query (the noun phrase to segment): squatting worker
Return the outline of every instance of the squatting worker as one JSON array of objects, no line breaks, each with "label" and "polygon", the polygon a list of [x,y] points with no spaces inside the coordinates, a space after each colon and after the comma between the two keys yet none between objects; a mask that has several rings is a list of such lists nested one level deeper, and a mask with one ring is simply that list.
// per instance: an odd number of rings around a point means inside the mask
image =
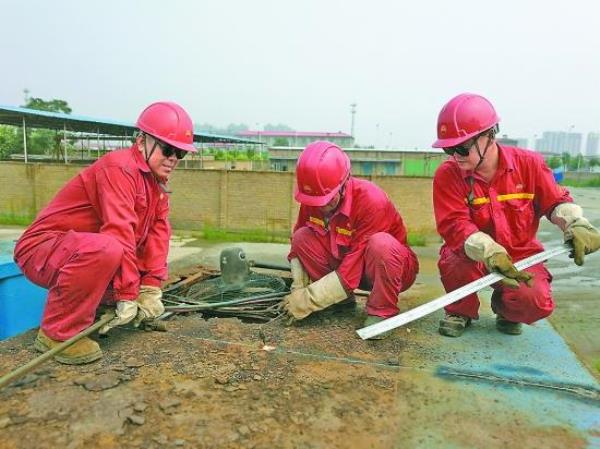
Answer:
[{"label": "squatting worker", "polygon": [[[110,328],[132,322],[137,323],[157,317],[163,313],[161,282],[167,278],[167,257],[171,229],[168,220],[169,205],[166,183],[179,161],[189,152],[195,152],[192,120],[182,107],[172,102],[158,102],[150,105],[140,114],[136,125],[140,131],[132,147],[111,152],[83,170],[66,184],[40,213],[18,241],[15,250],[15,260],[29,280],[48,289],[47,301],[35,345],[37,351],[45,352],[89,327],[93,322],[100,302],[116,304],[116,316],[100,333],[106,333]],[[79,364],[91,362],[103,356],[98,344],[89,338],[83,338],[55,357],[60,363]]]},{"label": "squatting worker", "polygon": [[[492,308],[496,315],[496,328],[503,333],[516,335],[522,332],[521,323],[531,324],[550,315],[555,307],[550,288],[552,277],[542,262],[519,272],[512,263],[544,250],[536,236],[540,220],[543,215],[563,230],[565,241],[572,241],[574,261],[578,266],[584,263],[584,255],[596,251],[600,246],[600,234],[583,216],[581,207],[574,203],[568,191],[557,184],[540,154],[519,148],[499,144],[495,139],[498,128],[499,118],[492,104],[480,95],[465,93],[452,98],[439,113],[437,128],[437,138],[432,147],[441,148],[450,156],[435,172],[433,184],[433,201],[437,229],[444,241],[438,265],[445,290],[450,292],[493,271],[505,276],[504,281],[493,286]],[[440,321],[439,333],[457,338],[478,317],[479,301],[477,294],[472,294],[446,307],[446,317]]]},{"label": "squatting worker", "polygon": [[358,287],[371,290],[366,307],[368,317],[363,325],[367,326],[398,314],[398,294],[412,286],[418,271],[418,259],[407,244],[407,232],[400,215],[384,191],[372,183],[351,176],[351,165],[348,156],[335,144],[325,141],[317,141],[308,145],[301,154],[297,162],[295,199],[301,204],[297,221],[293,233],[289,257],[293,277],[292,292],[284,299],[284,307],[292,319],[302,319],[314,312],[353,297],[352,291]]}]

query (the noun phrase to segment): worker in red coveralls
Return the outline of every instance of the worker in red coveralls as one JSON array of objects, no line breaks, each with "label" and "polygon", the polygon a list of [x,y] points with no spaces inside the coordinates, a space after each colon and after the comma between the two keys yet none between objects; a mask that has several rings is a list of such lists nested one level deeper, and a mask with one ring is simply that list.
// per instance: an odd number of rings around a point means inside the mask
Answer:
[{"label": "worker in red coveralls", "polygon": [[[441,148],[450,156],[436,171],[433,183],[433,201],[437,230],[444,240],[438,265],[445,290],[450,292],[493,271],[506,276],[503,281],[493,286],[492,308],[496,315],[496,328],[503,333],[517,335],[522,332],[522,323],[530,324],[550,315],[554,308],[550,285],[552,277],[542,263],[518,272],[513,263],[544,250],[536,235],[541,217],[545,216],[564,231],[564,240],[572,243],[574,260],[577,265],[583,265],[584,255],[596,251],[600,246],[600,234],[583,216],[581,207],[574,203],[568,191],[557,184],[540,154],[522,149],[499,144],[495,139],[498,128],[499,118],[492,104],[482,96],[466,93],[452,98],[440,111],[437,126],[437,138],[432,147]],[[478,317],[479,301],[477,294],[473,294],[447,306],[445,318],[440,321],[439,331],[442,335],[457,337]]]},{"label": "worker in red coveralls", "polygon": [[[179,161],[189,152],[195,152],[192,120],[183,108],[173,102],[157,102],[147,107],[140,115],[136,125],[140,131],[132,147],[111,152],[83,170],[63,187],[20,238],[15,248],[15,260],[29,280],[48,289],[48,297],[35,345],[38,351],[45,352],[89,327],[95,319],[95,313],[101,301],[116,304],[115,318],[99,331],[104,334],[111,328],[131,322],[138,325],[144,320],[156,318],[163,313],[161,282],[167,278],[167,258],[170,234],[168,193],[166,183]],[[58,362],[69,364],[89,363],[102,357],[102,352],[97,342],[84,337],[55,357]]]},{"label": "worker in red coveralls", "polygon": [[348,156],[335,144],[325,141],[317,141],[307,145],[297,161],[296,176],[297,182],[295,198],[301,204],[298,218],[294,229],[289,257],[293,277],[292,292],[283,300],[284,307],[290,318],[300,320],[314,312],[353,297],[351,292],[358,287],[372,290],[367,302],[366,309],[368,316],[363,325],[367,326],[398,314],[398,294],[412,286],[418,271],[418,260],[406,241],[407,233],[401,217],[384,191],[369,181],[353,178],[350,173],[351,166]]}]

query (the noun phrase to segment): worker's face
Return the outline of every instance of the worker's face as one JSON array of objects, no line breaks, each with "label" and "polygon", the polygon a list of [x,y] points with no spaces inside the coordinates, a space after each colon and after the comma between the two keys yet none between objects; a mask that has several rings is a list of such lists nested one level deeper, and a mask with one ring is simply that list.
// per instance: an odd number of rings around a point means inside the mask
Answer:
[{"label": "worker's face", "polygon": [[324,215],[328,215],[334,212],[338,206],[340,202],[341,198],[341,194],[338,192],[331,200],[331,201],[324,206],[320,207],[319,209]]},{"label": "worker's face", "polygon": [[160,179],[168,179],[172,172],[179,162],[177,155],[181,156],[185,154],[182,150],[174,151],[174,149],[165,143],[160,141],[149,135],[145,134],[142,138],[140,149],[145,158],[147,158],[149,154],[148,164],[154,176]]},{"label": "worker's face", "polygon": [[463,148],[469,148],[468,155],[464,156],[456,152],[452,155],[458,164],[460,169],[467,171],[470,171],[475,169],[479,163],[480,159],[476,146],[476,143],[482,152],[488,143],[489,136],[485,135],[481,135],[474,139],[471,139],[463,144],[462,145]]}]

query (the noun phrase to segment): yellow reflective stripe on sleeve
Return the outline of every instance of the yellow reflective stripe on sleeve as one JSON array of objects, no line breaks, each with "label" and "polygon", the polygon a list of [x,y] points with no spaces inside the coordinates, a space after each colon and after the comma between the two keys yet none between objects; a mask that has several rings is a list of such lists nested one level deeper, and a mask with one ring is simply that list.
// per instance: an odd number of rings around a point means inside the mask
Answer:
[{"label": "yellow reflective stripe on sleeve", "polygon": [[[490,202],[490,199],[487,197],[477,197],[479,198],[474,198],[472,202],[472,205],[477,205],[486,204]],[[468,202],[468,199],[465,198],[465,202],[469,203]]]},{"label": "yellow reflective stripe on sleeve", "polygon": [[344,228],[338,227],[336,227],[336,231],[339,235],[340,234],[348,236],[351,236],[353,231]]},{"label": "yellow reflective stripe on sleeve", "polygon": [[325,224],[323,220],[316,217],[310,216],[309,219],[310,222],[318,225],[322,227],[325,227]]},{"label": "yellow reflective stripe on sleeve", "polygon": [[498,195],[497,198],[498,201],[505,201],[519,199],[526,199],[530,200],[534,199],[535,195],[534,193],[510,193],[512,194],[508,194]]},{"label": "yellow reflective stripe on sleeve", "polygon": [[[505,201],[522,199],[533,200],[536,194],[532,193],[512,193],[510,194],[503,194],[496,197],[498,202]],[[480,205],[490,203],[489,197],[479,197],[472,200],[472,205]],[[464,202],[469,202],[466,198]]]}]

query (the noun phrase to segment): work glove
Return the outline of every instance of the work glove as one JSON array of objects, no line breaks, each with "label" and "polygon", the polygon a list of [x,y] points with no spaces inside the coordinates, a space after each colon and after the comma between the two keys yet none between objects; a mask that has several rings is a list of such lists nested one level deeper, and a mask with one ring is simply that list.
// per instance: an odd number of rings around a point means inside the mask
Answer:
[{"label": "work glove", "polygon": [[571,242],[573,250],[569,257],[574,258],[575,263],[580,266],[584,264],[584,256],[597,251],[600,247],[600,234],[596,228],[583,216],[583,211],[581,207],[573,203],[561,203],[555,207],[551,215],[550,220],[564,231],[564,242]]},{"label": "work glove", "polygon": [[117,301],[115,311],[115,318],[114,318],[100,329],[99,332],[100,335],[106,335],[112,328],[126,324],[132,321],[136,316],[138,312],[138,304],[134,301]]},{"label": "work glove", "polygon": [[305,287],[293,290],[289,295],[285,296],[282,305],[282,309],[289,316],[288,325],[297,320],[301,320],[316,311],[322,310],[349,297],[335,271],[334,271]]},{"label": "work glove", "polygon": [[138,308],[137,315],[133,323],[135,327],[139,327],[141,323],[147,320],[149,321],[157,318],[164,313],[165,308],[161,300],[162,296],[162,290],[158,287],[142,285],[136,301]]},{"label": "work glove", "polygon": [[571,242],[573,249],[571,255],[574,259],[575,265],[582,266],[584,263],[584,256],[600,249],[600,232],[584,218],[576,221],[567,228],[564,233],[565,242]]},{"label": "work glove", "polygon": [[294,290],[306,287],[310,284],[310,279],[302,264],[298,258],[294,258],[290,260],[291,273],[293,281],[290,287],[290,290],[294,291]]},{"label": "work glove", "polygon": [[465,253],[469,258],[478,262],[483,262],[489,272],[496,271],[506,277],[501,282],[506,286],[514,289],[518,288],[520,282],[525,282],[529,287],[533,284],[532,275],[526,272],[517,270],[513,264],[507,250],[490,236],[483,232],[479,231],[470,235],[466,240],[464,246]]},{"label": "work glove", "polygon": [[530,288],[533,284],[533,278],[531,274],[527,272],[517,270],[508,254],[504,253],[497,253],[486,259],[486,265],[490,271],[495,271],[501,274],[505,277],[501,282],[507,287],[515,289],[519,287],[519,283],[523,282]]}]

